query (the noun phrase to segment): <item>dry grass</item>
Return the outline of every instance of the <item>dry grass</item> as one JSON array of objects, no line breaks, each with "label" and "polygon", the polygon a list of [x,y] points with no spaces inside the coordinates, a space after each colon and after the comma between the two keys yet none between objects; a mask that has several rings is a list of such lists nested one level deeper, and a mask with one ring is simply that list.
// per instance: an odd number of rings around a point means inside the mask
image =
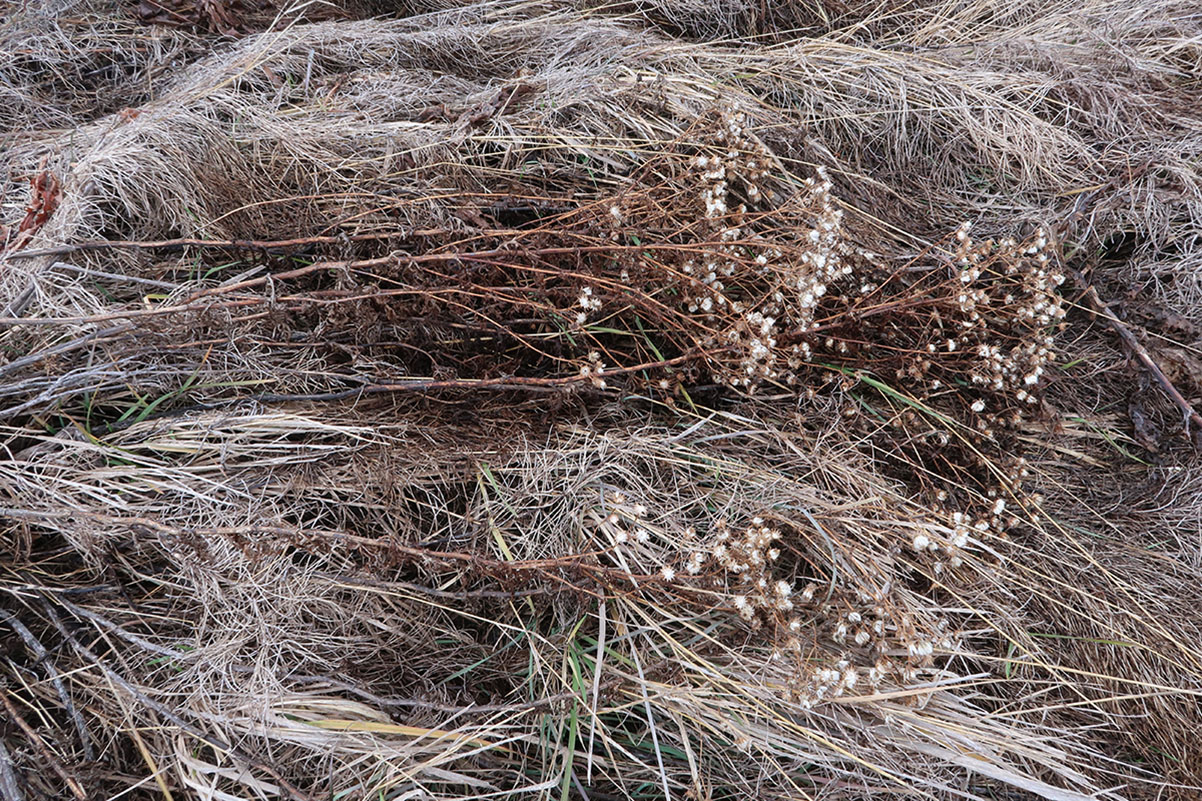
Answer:
[{"label": "dry grass", "polygon": [[1080,290],[1095,285],[1187,403],[1201,399],[1197,260],[1202,22],[1189,2],[840,4],[546,2],[346,10],[175,4],[179,26],[151,27],[114,5],[24,7],[3,22],[4,54],[3,250],[0,254],[0,635],[6,727],[0,727],[0,800],[35,798],[865,798],[1194,798],[1201,791],[1200,474],[1178,409],[1091,316]]}]

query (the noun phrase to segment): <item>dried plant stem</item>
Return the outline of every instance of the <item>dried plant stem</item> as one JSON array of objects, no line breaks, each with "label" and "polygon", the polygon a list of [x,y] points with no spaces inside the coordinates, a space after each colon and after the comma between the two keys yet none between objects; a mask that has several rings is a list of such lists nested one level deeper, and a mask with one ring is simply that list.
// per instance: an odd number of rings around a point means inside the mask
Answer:
[{"label": "dried plant stem", "polygon": [[92,738],[85,725],[82,717],[72,699],[61,674],[51,659],[49,652],[17,616],[0,609],[0,619],[7,623],[20,637],[42,665],[46,671],[63,705],[73,723],[80,740],[81,746],[86,758],[90,760],[94,758]]},{"label": "dried plant stem", "polygon": [[[554,377],[536,377],[514,376],[486,379],[415,380],[411,381],[382,384],[370,384],[343,391],[311,394],[262,394],[255,396],[256,400],[267,403],[302,402],[325,402],[346,400],[367,395],[458,390],[470,391],[493,390],[548,391],[588,385],[591,377],[580,375]],[[714,349],[684,355],[673,358],[614,368],[606,371],[606,375],[622,375],[679,366],[715,355],[729,349]]]},{"label": "dried plant stem", "polygon": [[22,717],[7,695],[0,695],[0,702],[4,707],[11,721],[15,723],[22,731],[48,765],[63,781],[71,791],[74,796],[81,801],[87,801],[87,796],[77,779],[70,775],[46,745],[44,741],[32,727]]},{"label": "dried plant stem", "polygon": [[24,801],[24,796],[20,789],[14,767],[14,762],[7,748],[0,741],[0,798],[4,801]]},{"label": "dried plant stem", "polygon": [[[345,235],[310,236],[276,240],[181,238],[161,240],[108,240],[88,241],[53,247],[3,253],[3,259],[8,260],[63,256],[83,252],[114,250],[172,251],[193,248],[204,248],[268,252],[275,251],[285,251],[315,245],[371,242],[386,240],[403,240],[412,237],[445,235],[446,228],[428,228],[399,231]],[[496,229],[483,233],[499,236],[516,233],[508,229]]]},{"label": "dried plant stem", "polygon": [[[572,0],[309,4],[295,14],[256,0],[174,0],[148,13],[116,0],[16,4],[0,32],[0,324],[0,693],[0,801],[46,794],[214,798],[417,798],[452,801],[520,795],[607,801],[723,795],[778,801],[811,795],[981,801],[1017,792],[1049,799],[1194,801],[1202,781],[1202,655],[1201,470],[1189,447],[1159,447],[1181,417],[1202,445],[1190,354],[1157,348],[1157,330],[1186,343],[1201,324],[1202,246],[1187,235],[1202,223],[1202,105],[1190,104],[1202,24],[1194,0],[979,0],[582,3]],[[1145,285],[1157,305],[1146,332],[1082,281],[1081,315],[1068,315],[1063,241],[1108,256],[1090,276],[1104,296]]]},{"label": "dried plant stem", "polygon": [[1107,303],[1101,300],[1094,286],[1078,273],[1074,277],[1080,285],[1084,287],[1083,295],[1094,314],[1105,322],[1119,337],[1123,343],[1145,368],[1162,390],[1183,414],[1183,433],[1197,448],[1202,449],[1202,414],[1195,410],[1174,384],[1165,374],[1156,361],[1129,328],[1116,316]]}]

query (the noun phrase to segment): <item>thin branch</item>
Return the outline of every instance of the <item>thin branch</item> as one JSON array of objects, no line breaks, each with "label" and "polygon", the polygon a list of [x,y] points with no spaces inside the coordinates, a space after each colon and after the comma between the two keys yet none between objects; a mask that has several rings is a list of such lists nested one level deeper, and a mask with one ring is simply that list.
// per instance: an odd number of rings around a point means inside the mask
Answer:
[{"label": "thin branch", "polygon": [[78,734],[85,758],[92,762],[95,758],[91,737],[78,710],[75,705],[58,670],[51,659],[48,651],[24,624],[13,614],[0,609],[0,619],[4,620],[19,636],[30,650],[38,663],[44,666],[45,670]]},{"label": "thin branch", "polygon": [[[535,391],[569,387],[580,384],[591,383],[594,377],[583,375],[569,375],[556,377],[511,376],[488,379],[466,379],[430,380],[418,379],[406,382],[371,384],[343,391],[313,394],[264,394],[253,396],[253,400],[266,403],[314,401],[328,402],[355,398],[368,395],[413,392],[425,392],[445,390],[476,390],[485,389]],[[690,353],[675,358],[607,369],[604,376],[621,375],[676,366],[703,359],[730,348]]]},{"label": "thin branch", "polygon": [[[428,236],[450,233],[446,228],[434,228],[351,235],[324,235],[278,240],[260,240],[234,239],[218,240],[187,238],[160,240],[109,240],[87,241],[47,248],[20,251],[4,254],[6,260],[61,256],[82,252],[113,250],[134,250],[171,251],[189,248],[205,248],[259,251],[290,250],[316,244],[337,244],[398,239],[402,240],[415,236]],[[518,232],[507,229],[500,229],[493,231],[481,231],[485,235],[512,235]]]},{"label": "thin branch", "polygon": [[0,801],[25,801],[25,797],[21,791],[14,768],[15,764],[3,742],[0,740]]},{"label": "thin branch", "polygon": [[1083,295],[1096,316],[1100,317],[1121,339],[1183,415],[1184,435],[1193,441],[1194,446],[1202,449],[1202,417],[1165,374],[1156,361],[1133,333],[1100,298],[1095,287],[1086,280],[1083,275],[1075,271],[1074,279],[1084,288]]},{"label": "thin branch", "polygon": [[132,330],[134,326],[129,323],[123,323],[111,327],[95,331],[75,339],[28,355],[11,362],[0,369],[0,377],[14,373],[24,368],[52,357],[58,356],[89,344],[101,342],[110,337],[114,337]]},{"label": "thin branch", "polygon": [[38,752],[44,761],[64,782],[79,801],[88,801],[87,796],[77,780],[69,774],[35,730],[24,720],[15,706],[6,695],[0,695],[0,702],[4,707],[11,721],[15,722]]}]

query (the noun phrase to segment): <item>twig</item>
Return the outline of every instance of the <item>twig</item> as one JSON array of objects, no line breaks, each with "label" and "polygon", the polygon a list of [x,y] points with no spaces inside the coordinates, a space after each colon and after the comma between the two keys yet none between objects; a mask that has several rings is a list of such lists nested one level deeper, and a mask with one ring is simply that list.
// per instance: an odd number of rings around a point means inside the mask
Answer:
[{"label": "twig", "polygon": [[179,288],[179,284],[170,282],[144,278],[139,276],[109,272],[91,268],[82,267],[59,261],[52,264],[51,269],[65,270],[92,277],[103,278],[121,282],[134,283],[167,290],[173,290]]},{"label": "twig", "polygon": [[4,366],[0,371],[0,377],[11,374],[26,367],[54,356],[58,356],[91,343],[97,343],[109,337],[113,337],[131,330],[135,327],[129,323],[123,323],[118,325],[95,331],[70,341],[36,352],[15,360]]},{"label": "twig", "polygon": [[[510,248],[494,248],[485,250],[465,252],[447,251],[415,255],[398,252],[375,258],[317,262],[297,268],[198,291],[183,301],[184,308],[198,299],[262,286],[271,282],[291,279],[326,270],[347,271],[386,266],[403,262],[410,265],[445,262],[486,262],[499,258],[512,257],[515,251]],[[608,253],[628,251],[683,250],[682,246],[673,244],[667,245],[646,244],[639,246],[625,246],[614,244],[592,246],[564,246],[523,249],[522,253],[527,256],[557,256],[587,253]]]},{"label": "twig", "polygon": [[77,780],[69,774],[50,750],[37,732],[26,722],[6,695],[0,695],[0,700],[7,712],[10,720],[14,721],[38,751],[47,764],[51,767],[67,785],[75,797],[81,801],[88,801],[87,796]]},{"label": "twig", "polygon": [[21,791],[14,769],[14,764],[4,743],[0,740],[0,801],[25,801],[25,797]]},{"label": "twig", "polygon": [[[553,579],[557,578],[552,571],[573,568],[597,577],[612,577],[624,580],[629,578],[630,573],[588,561],[595,553],[579,553],[564,557],[513,561],[499,560],[473,553],[431,550],[334,530],[301,529],[272,525],[182,529],[145,517],[118,518],[99,515],[86,515],[93,520],[176,537],[195,536],[244,536],[250,533],[269,533],[294,542],[317,539],[329,542],[343,542],[354,548],[375,549],[411,559],[446,565],[470,565],[502,575],[510,575],[526,573]],[[568,584],[574,590],[595,595],[586,588]]]},{"label": "twig", "polygon": [[[561,557],[510,561],[496,559],[473,553],[425,549],[336,530],[303,529],[274,525],[252,525],[232,527],[214,527],[180,528],[146,517],[121,517],[81,512],[34,511],[0,506],[0,515],[21,518],[83,517],[96,524],[123,526],[136,533],[149,533],[186,540],[197,536],[241,538],[253,533],[270,534],[293,543],[317,540],[329,543],[345,543],[352,548],[372,549],[410,560],[446,566],[471,566],[492,577],[530,576],[559,582],[571,591],[587,594],[601,600],[603,596],[591,589],[568,581],[556,573],[565,570],[574,570],[591,577],[607,588],[628,585],[632,576],[627,571],[597,563],[594,559],[600,552],[575,553]],[[346,581],[353,586],[413,589],[396,582],[373,582],[330,575],[332,581]],[[138,639],[123,631],[121,636],[148,650],[160,652],[161,647]],[[662,583],[662,578],[657,574],[633,577],[639,582]],[[521,590],[503,592],[506,599],[526,594]],[[56,603],[73,611],[80,608],[57,598]],[[473,592],[455,593],[457,597],[472,597]],[[97,622],[95,613],[82,614]],[[46,596],[50,591],[34,587]],[[167,652],[178,659],[179,654]]]},{"label": "twig", "polygon": [[[187,248],[208,248],[265,251],[293,249],[309,245],[375,241],[391,239],[404,239],[414,236],[426,236],[449,233],[446,228],[435,228],[342,236],[336,235],[315,236],[280,240],[255,240],[237,239],[217,240],[182,238],[163,240],[110,240],[88,241],[42,249],[18,251],[4,254],[3,258],[7,260],[62,256],[80,252],[107,250],[181,250]],[[504,229],[494,231],[484,231],[483,234],[511,235],[517,232]]]},{"label": "twig", "polygon": [[95,755],[89,733],[80,714],[74,704],[63,680],[46,649],[25,625],[13,614],[0,609],[0,616],[20,637],[36,658],[36,662],[42,664],[78,734],[85,757],[88,761],[94,761]]},{"label": "twig", "polygon": [[[104,616],[83,608],[61,597],[56,597],[54,602],[63,607],[78,617],[88,619],[110,633],[114,634],[146,651],[174,659],[181,659],[184,655],[177,651],[150,642],[126,630]],[[52,591],[48,588],[38,588],[44,593]],[[55,592],[56,596],[60,594]]]},{"label": "twig", "polygon": [[[584,375],[570,375],[555,377],[534,377],[512,376],[488,379],[415,380],[404,382],[381,384],[371,384],[343,391],[313,394],[258,394],[251,399],[264,403],[315,401],[335,401],[375,394],[448,390],[509,389],[527,391],[531,390],[563,388],[578,384],[591,383],[592,377]],[[605,371],[606,376],[620,375],[675,366],[699,360],[731,348],[713,350],[687,354],[670,359],[612,368]]]},{"label": "twig", "polygon": [[[1184,435],[1198,448],[1202,449],[1202,417],[1170,380],[1134,334],[1110,309],[1109,304],[1102,301],[1095,288],[1085,277],[1083,273],[1068,266],[1062,253],[1060,260],[1067,271],[1082,290],[1082,297],[1086,299],[1095,316],[1099,316],[1113,330],[1147,370],[1181,412],[1183,416]],[[1089,194],[1079,197],[1070,216],[1054,230],[1055,237],[1062,241],[1071,226],[1082,218],[1102,191],[1100,187]],[[1147,172],[1150,164],[1144,164],[1129,173],[1127,181],[1132,182]],[[1191,438],[1191,423],[1194,428]]]},{"label": "twig", "polygon": [[538,596],[548,594],[545,588],[534,588],[507,590],[462,590],[454,592],[440,590],[418,584],[396,580],[389,581],[335,574],[317,573],[320,577],[345,585],[388,590],[404,590],[435,598],[460,601],[475,599],[511,600],[518,598]]},{"label": "twig", "polygon": [[[1193,441],[1194,446],[1202,449],[1202,416],[1198,413],[1170,380],[1134,334],[1099,297],[1095,287],[1091,284],[1077,271],[1073,271],[1075,280],[1083,289],[1083,296],[1088,302],[1095,315],[1100,317],[1120,338],[1147,370],[1165,393],[1183,414],[1184,434]],[[1191,437],[1191,424],[1193,428]]]}]

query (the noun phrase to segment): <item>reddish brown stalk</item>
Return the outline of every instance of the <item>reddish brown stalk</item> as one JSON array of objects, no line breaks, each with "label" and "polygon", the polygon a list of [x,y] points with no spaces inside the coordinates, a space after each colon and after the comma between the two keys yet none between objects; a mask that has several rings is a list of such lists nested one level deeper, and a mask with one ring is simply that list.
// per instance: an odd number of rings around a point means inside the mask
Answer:
[{"label": "reddish brown stalk", "polygon": [[[98,523],[123,526],[135,531],[139,529],[188,541],[196,537],[225,537],[237,540],[252,534],[270,534],[292,543],[301,544],[317,540],[329,543],[344,543],[355,549],[369,549],[401,557],[405,560],[445,566],[472,566],[487,576],[500,579],[524,575],[560,583],[567,589],[602,598],[595,590],[571,582],[559,573],[565,569],[589,576],[606,589],[629,588],[632,579],[641,582],[664,582],[658,575],[633,576],[624,569],[598,564],[594,559],[603,552],[587,552],[546,559],[505,560],[474,553],[435,550],[399,544],[391,540],[365,537],[337,530],[304,530],[288,527],[268,525],[182,529],[145,517],[126,518],[90,515],[90,519]],[[516,590],[512,593],[488,593],[481,597],[518,596],[527,594]],[[480,594],[467,591],[463,593],[446,593],[457,597],[473,597]]]},{"label": "reddish brown stalk", "polygon": [[[335,401],[358,397],[362,395],[449,390],[511,389],[532,390],[564,388],[593,381],[591,376],[579,375],[554,377],[509,376],[487,379],[416,380],[403,382],[370,384],[348,390],[318,394],[275,395],[269,394],[256,396],[256,400],[263,402]],[[720,349],[690,353],[669,359],[607,369],[605,376],[621,375],[676,366],[706,358],[731,349]]]},{"label": "reddish brown stalk", "polygon": [[[110,240],[88,241],[54,247],[22,251],[6,254],[6,259],[26,259],[69,255],[73,253],[109,250],[180,250],[186,248],[204,248],[261,251],[289,250],[312,245],[378,241],[392,239],[404,239],[415,236],[429,236],[447,233],[445,228],[436,228],[349,235],[325,235],[275,240],[226,239],[222,240],[189,238],[158,240]],[[490,235],[503,235],[514,232],[503,230],[481,232]]]}]

